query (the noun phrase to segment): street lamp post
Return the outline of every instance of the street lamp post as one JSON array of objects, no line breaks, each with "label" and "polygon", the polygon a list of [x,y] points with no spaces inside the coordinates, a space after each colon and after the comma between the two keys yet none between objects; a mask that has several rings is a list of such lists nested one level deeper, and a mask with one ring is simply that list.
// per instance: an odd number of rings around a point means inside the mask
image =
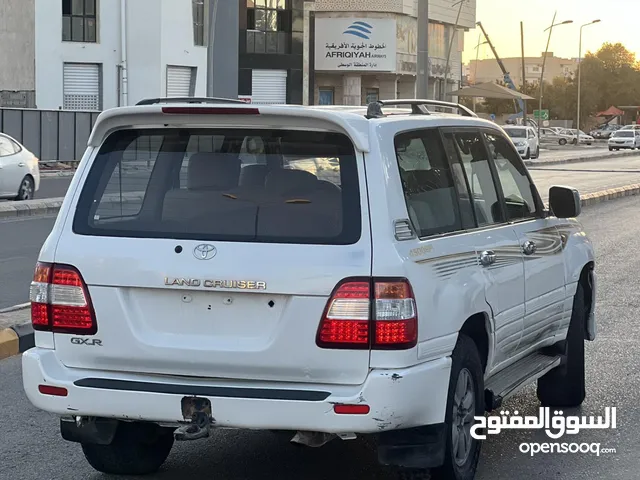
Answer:
[{"label": "street lamp post", "polygon": [[593,21],[582,25],[581,25],[580,29],[579,42],[578,70],[578,81],[577,104],[577,120],[576,118],[577,137],[576,146],[580,143],[580,118],[581,96],[581,64],[582,42],[582,29],[586,26],[601,22],[600,18]]},{"label": "street lamp post", "polygon": [[460,0],[457,2],[452,4],[452,8],[459,4],[459,7],[454,27],[448,47],[446,63],[444,73],[444,85],[440,93],[440,99],[445,101],[446,97],[446,93],[448,82],[448,71],[450,62],[450,58],[454,40],[457,38],[457,33],[458,25],[461,14],[462,9],[466,0]]},{"label": "street lamp post", "polygon": [[553,16],[552,24],[544,30],[546,32],[548,29],[549,33],[546,48],[544,53],[539,86],[539,116],[537,121],[538,131],[538,138],[540,138],[540,130],[542,105],[543,91],[543,85],[544,71],[546,62],[546,58],[548,51],[551,35],[553,27],[561,25],[569,24],[573,23],[573,20],[567,20],[559,23],[555,23],[555,19],[557,14],[557,11]]},{"label": "street lamp post", "polygon": [[[474,82],[473,80],[474,85],[477,84],[477,72],[479,57],[479,47],[488,43],[488,41],[486,41],[480,42],[481,38],[481,33],[479,33],[478,38],[478,42],[475,48],[476,52],[476,56],[474,70]],[[473,110],[475,113],[476,109],[476,98],[474,95],[473,100]]]}]

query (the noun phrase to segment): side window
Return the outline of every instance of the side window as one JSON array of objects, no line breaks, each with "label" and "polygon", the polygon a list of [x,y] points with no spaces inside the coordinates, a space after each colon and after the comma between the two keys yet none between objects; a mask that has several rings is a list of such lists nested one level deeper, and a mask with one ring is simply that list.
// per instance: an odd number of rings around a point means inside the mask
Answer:
[{"label": "side window", "polygon": [[474,131],[467,131],[463,132],[446,133],[445,138],[453,142],[464,168],[469,186],[471,197],[476,215],[478,226],[484,226],[504,222],[500,203],[489,162],[489,157],[480,132]]},{"label": "side window", "polygon": [[534,200],[532,185],[527,174],[526,168],[517,153],[502,135],[485,133],[486,138],[490,147],[494,152],[494,163],[495,163],[506,204],[507,221],[511,221],[529,218],[536,216],[536,204]]},{"label": "side window", "polygon": [[1,136],[0,137],[0,157],[12,155],[15,153],[14,147],[12,143],[7,137]]},{"label": "side window", "polygon": [[14,153],[19,153],[22,149],[20,146],[20,145],[13,141],[9,140],[14,150]]},{"label": "side window", "polygon": [[397,135],[394,142],[408,213],[414,228],[419,237],[443,234],[462,230],[467,227],[462,219],[453,175],[449,165],[447,155],[442,144],[439,131],[435,129],[408,132]]}]

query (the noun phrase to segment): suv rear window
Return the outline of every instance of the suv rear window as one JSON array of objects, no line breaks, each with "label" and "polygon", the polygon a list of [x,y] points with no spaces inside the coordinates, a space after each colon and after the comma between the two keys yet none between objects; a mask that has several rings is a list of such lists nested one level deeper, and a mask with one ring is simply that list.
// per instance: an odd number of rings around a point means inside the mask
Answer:
[{"label": "suv rear window", "polygon": [[278,243],[351,244],[359,240],[361,232],[361,213],[358,169],[353,145],[346,136],[334,133],[287,130],[241,129],[136,129],[117,131],[108,137],[96,156],[80,196],[73,227],[77,234],[115,237],[158,238]]}]

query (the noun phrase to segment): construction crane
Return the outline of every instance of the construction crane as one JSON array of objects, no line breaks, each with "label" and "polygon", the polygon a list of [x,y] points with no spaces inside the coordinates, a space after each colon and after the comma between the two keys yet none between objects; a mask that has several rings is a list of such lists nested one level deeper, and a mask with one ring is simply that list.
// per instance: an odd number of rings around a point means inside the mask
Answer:
[{"label": "construction crane", "polygon": [[[482,22],[477,22],[477,26],[479,26],[484,36],[494,55],[503,74],[504,83],[512,90],[517,91],[516,87],[510,76],[509,71],[508,73],[504,64],[500,58],[494,46],[484,28],[481,23]],[[517,100],[520,111],[519,110],[518,114],[522,115],[524,111],[524,102],[520,97]]]}]

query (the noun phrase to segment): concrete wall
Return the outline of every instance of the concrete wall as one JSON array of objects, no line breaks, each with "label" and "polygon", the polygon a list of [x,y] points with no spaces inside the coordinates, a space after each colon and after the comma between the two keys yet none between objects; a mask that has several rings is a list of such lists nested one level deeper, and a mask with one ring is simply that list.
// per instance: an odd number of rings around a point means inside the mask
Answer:
[{"label": "concrete wall", "polygon": [[[171,65],[197,67],[195,96],[205,96],[206,88],[207,49],[203,46],[195,46],[193,39],[192,0],[161,0],[162,7],[160,57],[161,88],[162,96],[166,95],[166,66]],[[140,0],[132,0],[136,2]]]},{"label": "concrete wall", "polygon": [[[35,87],[35,56],[34,17],[35,7],[34,0],[0,0],[0,107],[4,104],[10,105],[14,102],[21,103],[23,98],[26,103],[24,106],[32,106]],[[13,92],[20,92],[16,96]]]}]

